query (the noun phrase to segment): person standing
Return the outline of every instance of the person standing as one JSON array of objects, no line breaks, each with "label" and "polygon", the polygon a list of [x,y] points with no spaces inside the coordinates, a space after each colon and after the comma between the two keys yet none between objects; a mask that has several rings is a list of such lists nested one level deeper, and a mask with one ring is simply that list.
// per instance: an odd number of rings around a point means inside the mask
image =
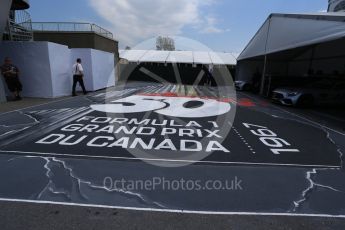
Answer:
[{"label": "person standing", "polygon": [[252,78],[253,90],[254,93],[259,93],[260,91],[261,84],[262,78],[262,74],[259,70],[259,68],[256,68],[256,72],[254,73]]},{"label": "person standing", "polygon": [[207,80],[207,85],[212,86],[213,76],[214,67],[211,63],[208,67]]},{"label": "person standing", "polygon": [[15,100],[21,100],[20,92],[22,91],[22,85],[19,79],[19,69],[15,66],[12,63],[11,59],[8,57],[6,57],[4,61],[4,64],[0,67],[1,69],[1,74],[2,74],[4,78],[8,88],[14,95]]},{"label": "person standing", "polygon": [[82,62],[80,58],[78,58],[73,66],[73,81],[72,96],[77,96],[76,91],[76,87],[77,83],[79,83],[83,91],[84,95],[88,94],[87,93],[87,91],[86,91],[83,79],[84,75],[84,72],[82,64],[81,64]]}]

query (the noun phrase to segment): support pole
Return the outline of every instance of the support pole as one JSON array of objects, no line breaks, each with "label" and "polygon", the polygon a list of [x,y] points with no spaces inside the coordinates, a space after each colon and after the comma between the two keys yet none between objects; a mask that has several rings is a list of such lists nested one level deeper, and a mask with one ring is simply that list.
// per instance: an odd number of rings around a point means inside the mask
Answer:
[{"label": "support pole", "polygon": [[263,95],[264,95],[265,86],[267,67],[267,49],[269,36],[270,32],[270,28],[271,22],[272,17],[270,16],[268,23],[269,23],[268,25],[267,38],[266,36],[265,51],[264,62],[263,71],[262,75],[261,82],[260,94]]},{"label": "support pole", "polygon": [[308,76],[309,74],[309,73],[312,68],[315,54],[315,46],[313,46],[312,49],[311,57],[310,57],[308,69]]},{"label": "support pole", "polygon": [[263,95],[264,95],[266,76],[267,56],[265,53],[264,59],[264,63],[262,76],[261,81],[260,94]]}]

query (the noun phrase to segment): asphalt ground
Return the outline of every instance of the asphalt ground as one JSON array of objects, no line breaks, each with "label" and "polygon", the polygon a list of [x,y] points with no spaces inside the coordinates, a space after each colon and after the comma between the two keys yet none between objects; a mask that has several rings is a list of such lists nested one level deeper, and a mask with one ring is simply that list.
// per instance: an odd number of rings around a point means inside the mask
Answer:
[{"label": "asphalt ground", "polygon": [[[233,229],[248,223],[259,228],[258,223],[277,229],[280,222],[282,229],[293,229],[317,225],[321,230],[325,221],[330,229],[342,229],[345,212],[345,188],[342,155],[345,143],[342,122],[338,119],[312,114],[308,112],[281,107],[247,93],[227,94],[228,89],[222,88],[151,84],[138,85],[134,84],[124,89],[116,88],[106,92],[99,92],[86,96],[76,97],[6,113],[0,114],[0,180],[2,184],[0,194],[7,211],[2,215],[11,215],[12,210],[22,209],[35,213],[42,218],[50,213],[37,211],[49,207],[58,207],[63,210],[73,208],[77,219],[86,208],[49,205],[12,203],[7,201],[46,202],[64,204],[79,204],[100,207],[112,207],[129,216],[137,211],[123,211],[122,208],[159,211],[155,213],[145,212],[144,217],[173,220],[178,217],[182,224],[194,218],[193,227],[205,226],[209,223],[217,223],[220,228],[232,223]],[[152,111],[128,113],[119,117],[113,113],[106,113],[92,109],[105,103],[111,103],[134,95],[152,100],[169,101],[176,106],[169,110],[169,102],[157,113]],[[218,115],[200,110],[197,117],[192,111],[201,107],[197,102],[200,98],[231,109]],[[107,124],[92,122],[93,118],[108,117],[121,118],[124,123],[114,123],[114,131],[124,125],[127,129],[127,133],[122,128],[117,135],[109,135]],[[128,182],[153,182],[166,182],[155,187],[136,186],[129,188]],[[182,115],[177,100],[182,100],[189,109],[189,116]],[[127,218],[109,219],[105,223],[119,223]],[[134,118],[138,122],[148,119],[148,124],[127,123]],[[242,216],[208,216],[211,214],[242,214]],[[136,131],[144,127],[150,128],[147,135]],[[216,182],[218,188],[206,186],[209,181]],[[170,128],[170,135],[162,135],[163,128]],[[96,125],[90,130],[79,130],[87,125]],[[189,187],[183,186],[181,180],[190,182]],[[33,218],[20,215],[24,222]],[[175,214],[168,214],[160,211],[173,211]],[[134,106],[129,101],[124,107]],[[54,142],[51,138],[64,138]],[[92,142],[100,134],[102,138]],[[7,217],[1,217],[9,224]],[[176,168],[179,164],[189,164]],[[234,120],[231,114],[235,109]],[[114,143],[124,137],[121,142]],[[120,183],[126,181],[126,186]]]},{"label": "asphalt ground", "polygon": [[245,215],[209,215],[189,214],[169,213],[112,209],[85,207],[56,205],[50,204],[34,204],[7,202],[0,202],[0,217],[2,229],[11,230],[23,229],[28,230],[65,229],[71,230],[74,229],[93,230],[100,229],[104,230],[117,229],[198,229],[202,230],[217,229],[229,229],[233,230],[252,229],[264,230],[269,229],[281,230],[300,229],[311,230],[318,229],[323,230],[340,229],[344,229],[344,220],[332,218],[306,217],[273,216]]}]

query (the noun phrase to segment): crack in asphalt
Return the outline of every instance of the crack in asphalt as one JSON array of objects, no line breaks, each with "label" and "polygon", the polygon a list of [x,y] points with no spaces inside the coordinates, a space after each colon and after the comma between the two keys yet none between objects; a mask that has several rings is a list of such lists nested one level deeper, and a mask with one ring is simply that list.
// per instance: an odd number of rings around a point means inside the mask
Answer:
[{"label": "crack in asphalt", "polygon": [[[326,185],[315,182],[318,175],[318,171],[342,170],[345,167],[344,162],[342,148],[338,145],[336,141],[332,139],[330,131],[323,125],[312,122],[307,119],[302,120],[302,118],[284,110],[279,109],[267,111],[264,109],[261,111],[275,118],[279,119],[295,121],[300,123],[314,127],[319,129],[325,132],[327,138],[332,144],[336,146],[339,157],[341,168],[315,168],[310,171],[306,171],[305,179],[308,181],[309,185],[306,189],[302,191],[301,199],[293,202],[293,208],[289,212],[295,212],[299,210],[302,206],[312,195],[313,191],[317,188],[321,188],[326,189],[333,192],[344,192],[335,188],[330,185]],[[287,112],[289,114],[295,117],[285,116],[281,116],[281,111]],[[274,115],[273,112],[277,112]],[[294,117],[300,118],[298,119]],[[333,132],[336,133],[338,132]]]},{"label": "crack in asphalt", "polygon": [[337,145],[336,141],[334,141],[331,137],[330,131],[329,133],[324,127],[323,130],[327,133],[327,137],[337,148],[337,152],[339,153],[340,157],[341,166],[343,169],[344,165],[344,158],[343,160],[344,155],[342,151],[342,148],[338,145]]},{"label": "crack in asphalt", "polygon": [[[300,118],[298,119],[294,117],[287,116],[281,115],[281,110],[274,110],[266,111],[266,109],[262,109],[261,111],[275,118],[279,119],[295,121],[300,123],[314,127],[319,129],[325,132],[327,138],[332,144],[336,146],[339,157],[341,168],[315,168],[310,171],[306,171],[305,179],[308,181],[309,185],[306,189],[302,191],[301,198],[300,200],[293,201],[293,208],[288,212],[295,212],[299,210],[302,206],[311,197],[313,192],[317,187],[329,190],[333,192],[344,192],[334,188],[330,185],[326,185],[315,182],[318,175],[318,171],[342,170],[345,167],[344,162],[342,148],[338,145],[336,141],[332,139],[331,134],[325,126],[321,124],[317,124],[309,121],[310,120],[303,120]],[[275,112],[275,114],[272,113]],[[289,114],[292,115],[294,114]],[[313,179],[312,177],[313,174]]]},{"label": "crack in asphalt", "polygon": [[116,193],[126,195],[137,199],[145,204],[152,204],[158,208],[166,208],[165,206],[159,203],[154,201],[150,201],[143,196],[142,194],[122,189],[116,188],[110,188],[103,185],[103,186],[95,184],[93,182],[85,180],[77,176],[74,172],[73,168],[67,165],[68,164],[64,161],[55,157],[28,156],[24,156],[22,157],[18,157],[10,159],[9,161],[13,161],[18,159],[25,158],[43,159],[45,161],[44,168],[46,172],[45,175],[49,181],[46,185],[36,198],[38,200],[42,199],[42,196],[48,191],[54,194],[60,195],[64,195],[68,200],[72,200],[73,191],[69,191],[66,189],[57,189],[53,180],[54,172],[53,168],[52,168],[54,164],[63,169],[67,171],[70,178],[74,185],[76,184],[77,193],[81,196],[84,200],[89,201],[89,197],[82,192],[82,185],[85,185],[91,188],[96,189],[102,190],[111,193]]},{"label": "crack in asphalt", "polygon": [[46,168],[46,172],[45,174],[48,179],[48,182],[44,189],[38,194],[37,199],[41,199],[42,196],[47,189],[54,194],[63,195],[65,195],[69,200],[70,198],[70,196],[67,191],[60,191],[56,188],[54,183],[52,179],[50,178],[54,175],[52,170],[49,166],[49,165],[51,162],[52,161],[48,158],[40,157],[40,158],[45,160],[46,162],[44,165],[45,170]]},{"label": "crack in asphalt", "polygon": [[26,116],[31,119],[35,121],[34,122],[30,124],[34,125],[40,123],[40,121],[39,121],[35,118],[29,114],[26,113],[22,111],[18,111],[20,114]]},{"label": "crack in asphalt", "polygon": [[[326,185],[315,182],[316,178],[318,175],[318,171],[343,170],[340,168],[331,168],[325,169],[327,168],[319,169],[315,168],[310,171],[308,171],[307,170],[305,179],[309,182],[309,187],[302,191],[302,198],[299,200],[293,202],[294,207],[293,207],[292,211],[295,212],[309,199],[315,189],[319,187],[325,189],[329,190],[333,192],[343,192],[329,185]],[[331,136],[330,132],[326,130],[327,129],[320,125],[320,129],[327,133],[327,139],[337,147],[337,151],[339,154],[339,158],[341,162],[341,166],[343,169],[344,165],[343,158],[344,155],[341,148],[336,143],[331,137]],[[312,179],[312,175],[314,175],[314,179]]]},{"label": "crack in asphalt", "polygon": [[7,132],[0,134],[0,137],[5,136],[14,132],[18,132],[23,131],[28,128],[29,128],[34,125],[40,123],[37,119],[28,114],[25,113],[21,111],[16,111],[20,114],[30,118],[31,119],[35,121],[30,123],[24,124],[19,124],[7,125],[1,124],[0,127],[7,129],[11,128],[11,130]]},{"label": "crack in asphalt", "polygon": [[329,185],[325,185],[315,182],[315,179],[312,178],[312,175],[314,175],[314,177],[317,177],[319,171],[340,170],[338,169],[317,169],[315,168],[311,170],[306,172],[306,176],[305,178],[309,183],[309,187],[302,191],[301,199],[293,202],[294,207],[293,208],[290,212],[294,212],[298,211],[299,207],[300,209],[304,203],[307,202],[308,198],[311,196],[313,191],[315,191],[315,189],[319,187],[325,189],[329,190],[333,192],[344,192]]}]

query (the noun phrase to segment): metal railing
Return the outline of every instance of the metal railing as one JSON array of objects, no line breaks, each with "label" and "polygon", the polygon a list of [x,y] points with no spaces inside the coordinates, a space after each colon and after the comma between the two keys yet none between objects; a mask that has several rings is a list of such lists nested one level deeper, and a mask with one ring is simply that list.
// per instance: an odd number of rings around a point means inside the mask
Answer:
[{"label": "metal railing", "polygon": [[23,10],[19,10],[15,11],[15,23],[28,30],[28,31],[32,31],[32,23],[31,16],[27,11]]},{"label": "metal railing", "polygon": [[65,22],[33,22],[32,25],[33,30],[35,31],[62,32],[94,32],[100,35],[113,39],[113,34],[109,31],[97,25],[89,23],[85,23]]}]

